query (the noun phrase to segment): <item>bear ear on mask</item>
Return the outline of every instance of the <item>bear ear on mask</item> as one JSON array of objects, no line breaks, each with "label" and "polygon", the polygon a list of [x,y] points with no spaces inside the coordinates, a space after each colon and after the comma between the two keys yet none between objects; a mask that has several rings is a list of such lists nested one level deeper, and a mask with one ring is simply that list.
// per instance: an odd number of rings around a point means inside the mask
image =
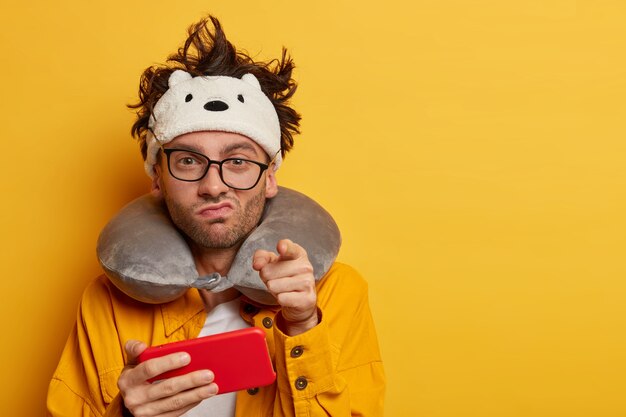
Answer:
[{"label": "bear ear on mask", "polygon": [[222,276],[217,273],[199,277],[189,246],[171,221],[164,203],[160,198],[147,194],[136,199],[123,208],[103,229],[97,242],[97,257],[107,276],[114,285],[134,299],[148,303],[165,303],[178,298],[191,288],[198,288],[218,292],[233,287],[255,302],[267,305],[275,305],[276,301],[252,266],[253,255],[258,248],[275,252],[277,242],[287,237],[304,248],[313,267],[316,281],[321,279],[332,265],[339,251],[341,240],[339,229],[330,214],[314,201],[301,193],[284,187],[279,187],[278,195],[268,200],[260,223],[243,243],[235,258],[227,276]]}]

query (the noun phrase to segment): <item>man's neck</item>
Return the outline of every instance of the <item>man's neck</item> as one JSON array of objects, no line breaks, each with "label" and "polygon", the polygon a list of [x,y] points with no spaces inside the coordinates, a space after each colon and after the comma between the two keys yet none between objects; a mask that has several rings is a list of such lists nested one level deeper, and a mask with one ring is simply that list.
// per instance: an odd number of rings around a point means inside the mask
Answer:
[{"label": "man's neck", "polygon": [[211,274],[216,272],[223,276],[227,275],[233,262],[239,247],[223,249],[213,249],[201,248],[196,245],[192,245],[191,249],[197,270],[200,276]]},{"label": "man's neck", "polygon": [[236,289],[232,287],[228,289],[217,293],[211,292],[205,289],[199,289],[199,292],[204,304],[207,314],[211,312],[217,305],[231,301],[235,299],[242,294]]},{"label": "man's neck", "polygon": [[[233,248],[221,249],[211,249],[198,247],[197,245],[190,245],[191,249],[199,276],[203,276],[217,272],[223,276],[227,275],[233,262],[240,245]],[[205,310],[209,313],[218,305],[233,300],[239,296],[240,292],[233,287],[222,292],[214,293],[207,290],[199,290],[201,296],[204,302]]]}]

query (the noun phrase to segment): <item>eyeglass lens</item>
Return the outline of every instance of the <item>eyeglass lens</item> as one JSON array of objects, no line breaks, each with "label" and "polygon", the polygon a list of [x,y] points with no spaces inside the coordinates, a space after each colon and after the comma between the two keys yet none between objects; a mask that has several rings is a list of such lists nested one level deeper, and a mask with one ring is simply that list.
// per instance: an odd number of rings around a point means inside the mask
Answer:
[{"label": "eyeglass lens", "polygon": [[170,171],[174,177],[186,181],[196,181],[204,177],[211,164],[218,164],[221,171],[221,177],[224,183],[232,188],[248,189],[254,187],[258,181],[263,168],[254,162],[243,159],[235,158],[226,159],[222,161],[211,161],[202,155],[192,152],[181,150],[174,150],[170,152],[168,160]]}]

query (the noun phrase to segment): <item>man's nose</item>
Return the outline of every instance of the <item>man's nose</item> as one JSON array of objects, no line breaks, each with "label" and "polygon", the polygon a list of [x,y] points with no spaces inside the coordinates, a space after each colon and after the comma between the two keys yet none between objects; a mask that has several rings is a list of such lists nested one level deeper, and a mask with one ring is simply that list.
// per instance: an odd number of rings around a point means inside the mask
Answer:
[{"label": "man's nose", "polygon": [[201,195],[208,195],[214,197],[218,196],[223,193],[227,192],[229,188],[222,180],[219,173],[219,166],[212,164],[209,168],[206,174],[199,182],[199,186],[198,193]]}]

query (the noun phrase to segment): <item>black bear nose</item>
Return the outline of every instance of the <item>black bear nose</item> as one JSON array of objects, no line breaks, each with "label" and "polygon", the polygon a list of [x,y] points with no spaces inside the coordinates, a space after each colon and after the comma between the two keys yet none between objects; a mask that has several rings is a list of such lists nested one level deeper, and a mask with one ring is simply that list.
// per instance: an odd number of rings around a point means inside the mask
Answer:
[{"label": "black bear nose", "polygon": [[229,108],[228,104],[222,101],[216,100],[212,101],[210,101],[205,104],[204,108],[209,111],[224,111],[228,109]]}]

